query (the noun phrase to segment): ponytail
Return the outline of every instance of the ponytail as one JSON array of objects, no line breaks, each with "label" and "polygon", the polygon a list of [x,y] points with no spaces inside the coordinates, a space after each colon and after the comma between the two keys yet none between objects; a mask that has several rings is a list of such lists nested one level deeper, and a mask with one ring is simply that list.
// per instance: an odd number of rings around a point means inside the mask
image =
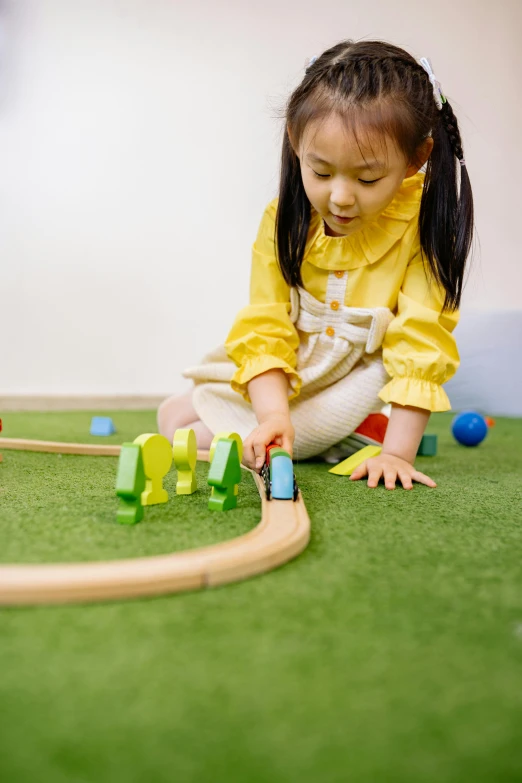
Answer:
[{"label": "ponytail", "polygon": [[280,186],[275,228],[277,255],[279,265],[285,280],[291,286],[302,285],[301,270],[301,264],[305,249],[311,217],[310,203],[305,191],[301,176],[299,159],[292,147],[287,129],[285,129],[282,151]]},{"label": "ponytail", "polygon": [[[473,235],[474,213],[471,185],[463,155],[462,144],[457,120],[447,99],[438,114],[433,130],[434,147],[427,164],[419,217],[420,241],[434,279],[445,289],[444,309],[451,311],[457,310],[461,300],[466,260],[470,250]],[[460,193],[458,186],[458,173],[460,168]]]}]

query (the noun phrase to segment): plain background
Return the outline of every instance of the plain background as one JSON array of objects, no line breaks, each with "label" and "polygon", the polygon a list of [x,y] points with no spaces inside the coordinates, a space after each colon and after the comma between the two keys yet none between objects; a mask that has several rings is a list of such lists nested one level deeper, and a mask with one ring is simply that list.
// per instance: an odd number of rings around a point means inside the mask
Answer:
[{"label": "plain background", "polygon": [[279,114],[289,93],[302,78],[305,59],[343,39],[383,39],[403,47],[417,57],[428,56],[460,122],[476,206],[477,243],[461,313],[520,310],[522,274],[519,250],[521,158],[518,145],[522,116],[520,97],[522,5],[518,0],[440,0],[436,4],[405,0],[331,0],[327,4],[302,0],[265,0],[261,3],[236,0],[4,0],[0,5],[0,232],[2,333],[1,394],[161,394],[187,388],[180,372],[225,338],[237,310],[247,303],[251,248],[265,204],[276,195],[282,125]]}]

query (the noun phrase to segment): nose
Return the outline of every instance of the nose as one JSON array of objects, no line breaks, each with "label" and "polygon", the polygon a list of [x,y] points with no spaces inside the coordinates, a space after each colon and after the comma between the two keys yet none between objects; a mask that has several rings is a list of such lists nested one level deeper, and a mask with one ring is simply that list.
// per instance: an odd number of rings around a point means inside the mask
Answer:
[{"label": "nose", "polygon": [[351,183],[338,181],[339,182],[333,184],[331,195],[331,202],[333,207],[341,212],[346,209],[348,209],[355,204],[355,196],[353,187]]}]

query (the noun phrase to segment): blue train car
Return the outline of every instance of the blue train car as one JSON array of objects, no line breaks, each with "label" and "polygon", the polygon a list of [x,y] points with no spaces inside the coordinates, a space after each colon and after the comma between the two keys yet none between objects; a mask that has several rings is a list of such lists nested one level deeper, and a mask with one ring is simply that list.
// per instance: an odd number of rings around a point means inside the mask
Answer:
[{"label": "blue train car", "polygon": [[266,459],[261,474],[264,480],[267,499],[297,500],[299,491],[293,470],[293,465],[291,457],[285,450],[280,447],[275,445],[270,445],[267,449]]}]

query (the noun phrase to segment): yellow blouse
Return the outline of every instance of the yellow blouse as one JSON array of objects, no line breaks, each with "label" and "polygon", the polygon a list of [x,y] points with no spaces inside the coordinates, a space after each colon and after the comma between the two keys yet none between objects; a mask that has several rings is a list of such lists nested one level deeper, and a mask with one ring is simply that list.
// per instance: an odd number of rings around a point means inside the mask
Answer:
[{"label": "yellow blouse", "polygon": [[[376,221],[345,237],[329,237],[325,233],[323,220],[313,208],[302,268],[303,287],[317,299],[325,303],[328,275],[335,272],[348,274],[345,305],[360,308],[388,307],[395,316],[388,329],[383,344],[383,364],[391,379],[380,392],[380,398],[386,403],[415,406],[433,411],[450,410],[451,405],[442,385],[454,375],[459,365],[459,353],[452,333],[459,319],[459,313],[442,312],[444,292],[433,280],[428,280],[421,255],[418,221],[424,174],[420,172],[404,181],[392,201]],[[275,233],[276,197],[266,208],[253,246],[249,305],[238,313],[225,344],[228,356],[239,366],[230,385],[248,401],[247,383],[254,377],[270,369],[281,368],[288,374],[290,385],[289,400],[299,395],[301,383],[296,367],[296,353],[299,343],[298,333],[290,318],[290,290],[279,269],[275,253]]]}]

